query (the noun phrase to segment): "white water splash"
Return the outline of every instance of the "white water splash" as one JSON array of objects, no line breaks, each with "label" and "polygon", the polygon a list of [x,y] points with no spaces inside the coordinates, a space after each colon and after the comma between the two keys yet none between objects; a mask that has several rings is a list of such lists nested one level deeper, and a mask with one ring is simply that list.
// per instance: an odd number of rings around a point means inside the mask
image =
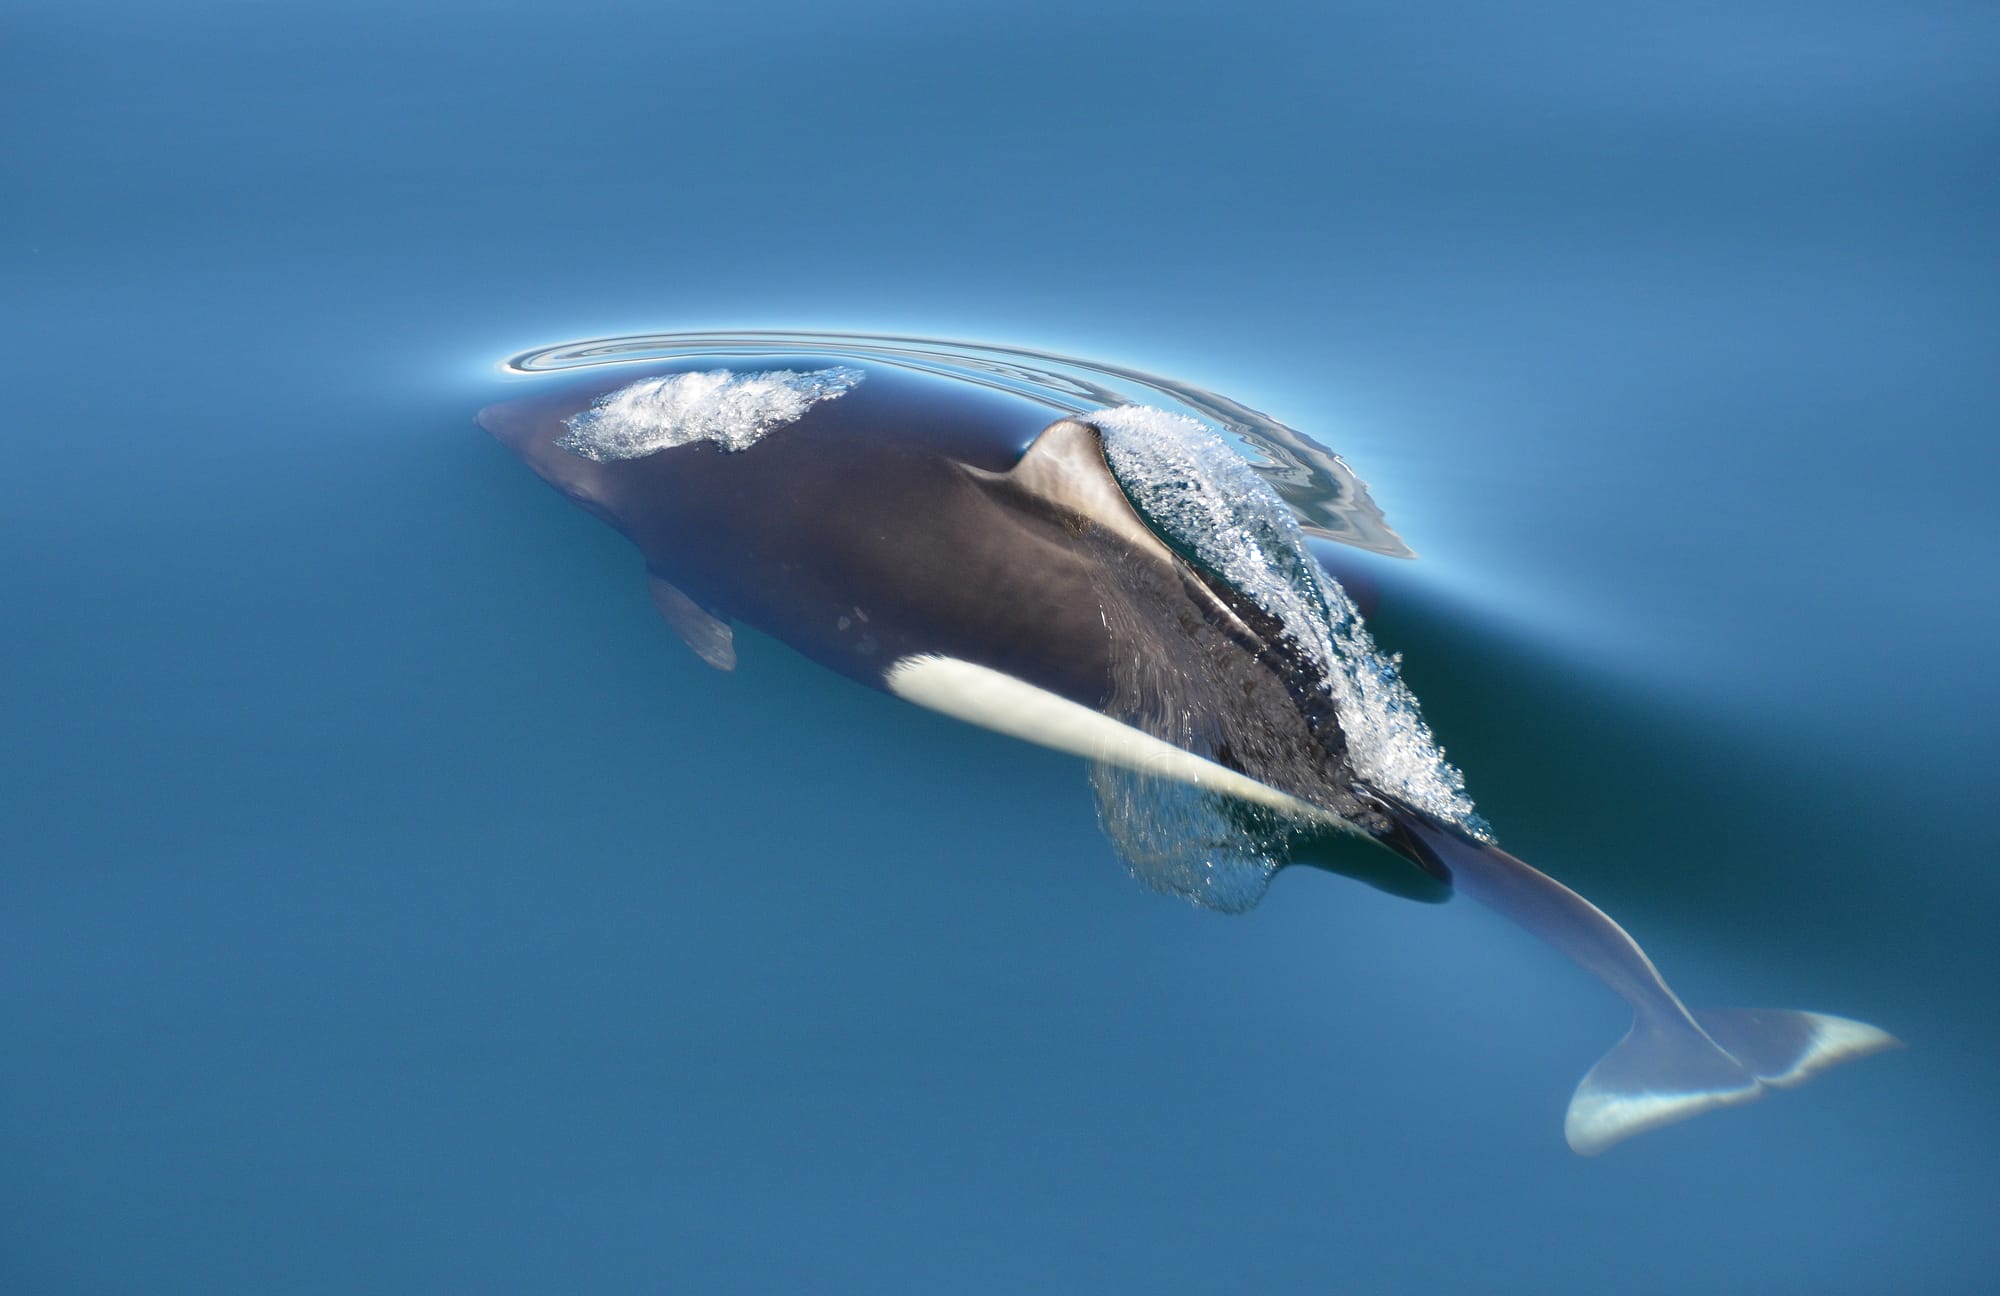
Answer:
[{"label": "white water splash", "polygon": [[1293,513],[1215,429],[1194,419],[1146,406],[1127,405],[1088,415],[1103,432],[1107,460],[1122,488],[1151,526],[1279,622],[1324,675],[1355,772],[1370,786],[1483,838],[1489,835],[1464,789],[1463,777],[1443,756],[1397,670],[1398,658],[1378,652],[1353,602],[1312,556]]},{"label": "white water splash", "polygon": [[1210,792],[1182,783],[1099,762],[1091,764],[1090,779],[1102,827],[1134,878],[1160,893],[1182,897],[1202,907],[1228,913],[1243,913],[1256,905],[1285,859],[1286,823],[1274,814],[1231,807]]},{"label": "white water splash", "polygon": [[859,369],[838,366],[809,372],[775,370],[741,373],[723,369],[665,375],[641,380],[600,397],[591,407],[568,420],[569,433],[557,443],[570,451],[599,462],[636,459],[695,442],[711,442],[728,451],[743,451],[776,429],[795,422],[817,403],[841,397],[865,376]]}]

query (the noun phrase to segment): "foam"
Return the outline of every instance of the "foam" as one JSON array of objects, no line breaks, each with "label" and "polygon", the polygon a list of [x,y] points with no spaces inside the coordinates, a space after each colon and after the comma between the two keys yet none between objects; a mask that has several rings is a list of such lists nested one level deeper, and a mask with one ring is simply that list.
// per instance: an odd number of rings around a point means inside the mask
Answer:
[{"label": "foam", "polygon": [[643,379],[600,397],[591,407],[568,420],[569,431],[558,443],[570,451],[599,462],[636,459],[695,442],[709,442],[731,452],[745,450],[776,429],[794,423],[816,404],[842,396],[864,378],[859,369],[839,366],[808,372],[787,370],[686,372]]},{"label": "foam", "polygon": [[1398,658],[1378,652],[1352,600],[1311,555],[1298,522],[1282,500],[1213,427],[1194,419],[1147,406],[1125,405],[1088,415],[1102,431],[1107,460],[1122,488],[1151,527],[1280,622],[1319,669],[1334,703],[1354,770],[1368,785],[1478,836],[1489,837],[1458,772],[1447,760],[1423,721],[1417,701],[1397,675]]}]

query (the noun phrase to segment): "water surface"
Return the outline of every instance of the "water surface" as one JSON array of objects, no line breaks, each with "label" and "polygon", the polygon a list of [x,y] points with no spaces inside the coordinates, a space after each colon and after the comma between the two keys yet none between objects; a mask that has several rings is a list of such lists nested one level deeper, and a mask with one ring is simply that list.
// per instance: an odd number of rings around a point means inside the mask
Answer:
[{"label": "water surface", "polygon": [[[0,498],[7,724],[0,726],[0,1285],[11,1291],[1084,1290],[1983,1291],[1995,1257],[1992,792],[1995,350],[1995,25],[1976,6],[1871,6],[1279,9],[1219,24],[1208,11],[733,7],[152,9],[18,4],[6,25],[0,319],[15,432]],[[1691,999],[1821,1008],[1884,1024],[1911,1047],[1583,1162],[1558,1133],[1569,1086],[1624,1025],[1620,1005],[1502,921],[1287,872],[1251,914],[1224,918],[1146,893],[1115,864],[1076,766],[847,686],[751,635],[733,676],[711,673],[657,624],[624,542],[536,482],[469,420],[509,379],[495,361],[566,341],[704,330],[844,332],[973,339],[1163,376],[1266,413],[1341,455],[1416,561],[1366,558],[1382,589],[1373,624],[1504,844],[1618,914]]]}]

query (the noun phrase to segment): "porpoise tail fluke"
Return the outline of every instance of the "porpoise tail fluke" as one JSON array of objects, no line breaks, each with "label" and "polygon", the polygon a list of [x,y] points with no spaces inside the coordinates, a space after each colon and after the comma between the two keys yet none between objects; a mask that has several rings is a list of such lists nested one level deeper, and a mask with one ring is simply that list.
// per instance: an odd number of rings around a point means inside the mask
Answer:
[{"label": "porpoise tail fluke", "polygon": [[1572,1096],[1565,1122],[1566,1141],[1577,1154],[1595,1155],[1628,1137],[1722,1107],[1754,1101],[1773,1087],[1795,1087],[1827,1067],[1899,1045],[1893,1036],[1865,1023],[1830,1015],[1796,1011],[1719,1009],[1691,1012],[1667,985],[1649,958],[1617,923],[1578,894],[1488,842],[1474,839],[1419,812],[1383,799],[1405,842],[1418,846],[1450,879],[1454,888],[1520,924],[1592,972],[1632,1005],[1635,1021],[1627,1036],[1591,1069]]},{"label": "porpoise tail fluke", "polygon": [[1629,1034],[1587,1074],[1570,1101],[1564,1132],[1573,1151],[1591,1156],[1633,1135],[1722,1107],[1755,1100],[1772,1088],[1796,1086],[1825,1068],[1897,1045],[1894,1037],[1865,1023],[1826,1014],[1780,1010],[1698,1010],[1674,1018],[1635,1008],[1635,1022]]}]

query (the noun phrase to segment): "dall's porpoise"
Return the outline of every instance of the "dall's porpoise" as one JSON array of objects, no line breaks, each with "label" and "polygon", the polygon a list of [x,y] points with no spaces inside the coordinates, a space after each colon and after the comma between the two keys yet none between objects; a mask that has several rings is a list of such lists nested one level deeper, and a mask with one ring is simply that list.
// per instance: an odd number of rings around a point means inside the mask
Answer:
[{"label": "dall's porpoise", "polygon": [[[698,656],[722,670],[735,667],[732,621],[760,629],[828,668],[926,708],[1092,761],[1108,826],[1134,866],[1216,908],[1253,903],[1267,868],[1314,863],[1423,899],[1460,891],[1497,910],[1574,959],[1631,1004],[1634,1026],[1577,1087],[1565,1123],[1570,1147],[1592,1155],[1633,1134],[1799,1083],[1824,1068],[1895,1044],[1882,1030],[1850,1019],[1800,1011],[1688,1009],[1622,927],[1578,894],[1495,846],[1340,585],[1315,562],[1281,502],[1206,429],[1169,411],[1129,406],[1064,417],[1019,396],[885,365],[859,367],[833,355],[620,369],[481,410],[478,421],[553,486],[625,534],[643,553],[653,604]],[[1355,833],[1392,851],[1364,865],[1335,839]]]}]

